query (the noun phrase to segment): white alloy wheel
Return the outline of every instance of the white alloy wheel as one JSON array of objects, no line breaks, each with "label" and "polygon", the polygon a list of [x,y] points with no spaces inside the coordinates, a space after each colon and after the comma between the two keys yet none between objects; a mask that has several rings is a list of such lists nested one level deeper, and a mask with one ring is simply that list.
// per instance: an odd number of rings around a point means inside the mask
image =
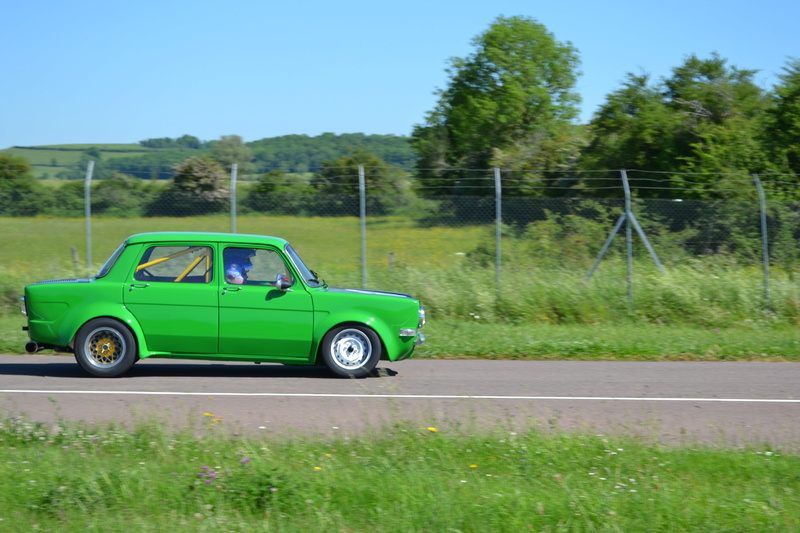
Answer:
[{"label": "white alloy wheel", "polygon": [[330,370],[339,376],[348,377],[365,377],[373,370],[381,356],[381,345],[376,333],[369,328],[349,326],[332,329],[323,340],[323,359]]}]

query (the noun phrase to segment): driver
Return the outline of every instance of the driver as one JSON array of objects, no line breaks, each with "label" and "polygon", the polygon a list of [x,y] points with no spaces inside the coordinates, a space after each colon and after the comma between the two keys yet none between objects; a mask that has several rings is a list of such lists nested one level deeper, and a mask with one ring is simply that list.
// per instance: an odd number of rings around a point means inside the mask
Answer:
[{"label": "driver", "polygon": [[251,270],[253,266],[250,258],[256,255],[255,250],[242,248],[227,248],[224,252],[225,278],[225,283],[236,284],[243,284],[247,279],[247,273]]}]

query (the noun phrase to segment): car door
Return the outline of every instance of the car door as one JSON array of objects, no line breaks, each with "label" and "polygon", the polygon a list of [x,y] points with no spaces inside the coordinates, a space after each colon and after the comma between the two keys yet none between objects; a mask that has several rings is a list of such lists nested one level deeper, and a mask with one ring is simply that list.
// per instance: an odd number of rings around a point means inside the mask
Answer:
[{"label": "car door", "polygon": [[[285,360],[308,360],[311,354],[313,323],[313,309],[311,296],[300,283],[294,283],[294,277],[280,252],[271,248],[247,248],[228,246],[223,251],[225,277],[222,281],[219,303],[219,352],[223,354],[262,356],[266,359]],[[285,291],[275,287],[278,274],[293,287]]]},{"label": "car door", "polygon": [[136,267],[131,275],[123,296],[125,305],[139,322],[143,330],[149,351],[182,354],[216,354],[218,347],[218,282],[214,277],[214,258],[212,246],[167,243],[144,246]]}]

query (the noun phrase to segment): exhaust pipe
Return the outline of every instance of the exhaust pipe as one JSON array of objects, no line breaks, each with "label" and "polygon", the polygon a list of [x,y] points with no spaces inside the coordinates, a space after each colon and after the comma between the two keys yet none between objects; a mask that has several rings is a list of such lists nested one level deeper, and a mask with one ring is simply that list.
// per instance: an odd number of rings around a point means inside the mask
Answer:
[{"label": "exhaust pipe", "polygon": [[30,341],[25,344],[25,351],[31,354],[37,353],[45,349],[45,346],[33,341]]}]

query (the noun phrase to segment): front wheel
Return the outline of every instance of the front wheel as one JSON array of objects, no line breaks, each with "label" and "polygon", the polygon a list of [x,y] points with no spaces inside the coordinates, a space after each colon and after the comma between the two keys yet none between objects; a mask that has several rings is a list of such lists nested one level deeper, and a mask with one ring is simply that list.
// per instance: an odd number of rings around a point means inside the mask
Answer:
[{"label": "front wheel", "polygon": [[363,378],[371,373],[380,359],[382,350],[380,339],[374,331],[368,328],[360,326],[340,326],[329,331],[322,340],[322,354],[323,360],[328,369],[338,376],[343,377]]},{"label": "front wheel", "polygon": [[87,322],[77,333],[74,347],[75,357],[79,365],[88,373],[98,377],[117,377],[126,373],[136,361],[137,349],[136,340],[130,331],[118,321],[111,319],[99,318]]}]

